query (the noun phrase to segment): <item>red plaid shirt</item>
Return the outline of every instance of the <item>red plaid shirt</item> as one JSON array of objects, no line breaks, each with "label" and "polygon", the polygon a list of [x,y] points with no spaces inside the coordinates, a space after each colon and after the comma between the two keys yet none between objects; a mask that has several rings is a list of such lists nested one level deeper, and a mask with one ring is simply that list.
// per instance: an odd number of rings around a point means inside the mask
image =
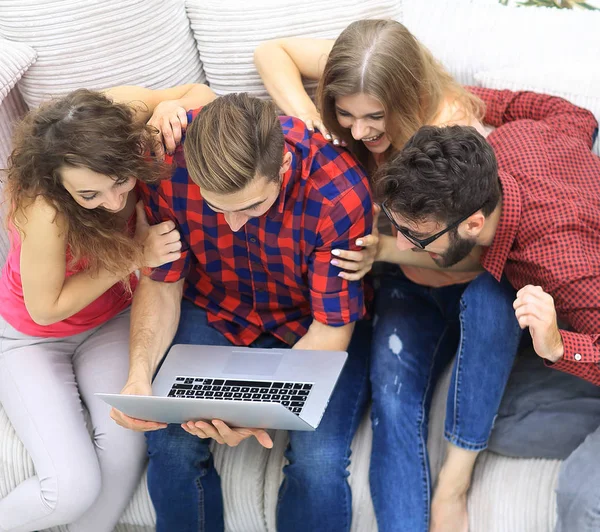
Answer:
[{"label": "red plaid shirt", "polygon": [[[372,230],[372,202],[367,178],[359,165],[347,152],[328,143],[320,134],[308,131],[302,121],[288,117],[281,117],[286,151],[292,153],[292,163],[283,180],[279,198],[265,215],[250,219],[240,231],[232,232],[222,213],[215,213],[202,199],[199,187],[189,179],[181,146],[176,150],[173,177],[153,186],[142,185],[141,190],[149,217],[155,223],[172,218],[180,232],[183,246],[181,259],[151,271],[151,279],[173,283],[185,277],[184,296],[206,310],[209,323],[236,345],[249,345],[265,331],[291,345],[304,335],[313,319],[330,326],[341,326],[360,319],[364,314],[364,298],[362,282],[348,282],[338,276],[340,269],[330,264],[332,249],[357,249],[354,241]],[[188,114],[189,122],[197,115],[197,110]]]},{"label": "red plaid shirt", "polygon": [[600,159],[590,151],[597,122],[591,113],[560,98],[528,92],[497,91],[485,89],[473,89],[474,93],[484,100],[487,106],[485,122],[498,127],[487,139],[496,152],[503,195],[502,215],[492,244],[482,256],[482,265],[499,280],[503,270],[511,283],[517,290],[528,284],[539,285],[554,298],[558,318],[569,330],[560,330],[564,345],[564,357],[551,366],[600,385],[600,217]]}]

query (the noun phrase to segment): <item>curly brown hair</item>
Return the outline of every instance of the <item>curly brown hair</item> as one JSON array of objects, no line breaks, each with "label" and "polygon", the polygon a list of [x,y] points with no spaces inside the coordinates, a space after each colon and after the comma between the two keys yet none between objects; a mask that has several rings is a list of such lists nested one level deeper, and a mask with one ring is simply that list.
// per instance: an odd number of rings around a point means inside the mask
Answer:
[{"label": "curly brown hair", "polygon": [[147,183],[155,182],[164,176],[164,166],[149,156],[152,135],[157,130],[135,120],[135,110],[128,105],[115,103],[101,93],[79,88],[63,97],[51,100],[28,114],[16,128],[13,143],[14,148],[8,160],[5,189],[9,206],[8,220],[19,228],[18,216],[24,208],[39,196],[43,197],[63,215],[68,227],[67,242],[72,266],[83,258],[89,271],[96,272],[102,268],[112,273],[122,272],[125,264],[138,264],[142,254],[141,246],[128,234],[126,223],[121,217],[100,208],[87,209],[79,205],[63,186],[60,171],[62,167],[83,167],[110,177],[115,181],[133,177]]}]

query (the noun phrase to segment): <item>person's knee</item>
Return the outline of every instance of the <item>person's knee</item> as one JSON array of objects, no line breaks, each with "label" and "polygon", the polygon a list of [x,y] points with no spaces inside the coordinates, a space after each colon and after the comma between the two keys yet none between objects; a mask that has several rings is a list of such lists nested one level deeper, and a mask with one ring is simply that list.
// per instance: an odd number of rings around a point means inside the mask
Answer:
[{"label": "person's knee", "polygon": [[340,478],[345,479],[349,474],[347,470],[350,463],[350,448],[340,441],[335,441],[329,438],[324,441],[307,441],[312,438],[296,438],[292,437],[289,446],[285,454],[289,462],[285,469],[287,475],[302,481],[303,484],[309,486],[313,484],[317,486],[330,482],[337,482]]},{"label": "person's knee", "polygon": [[179,425],[171,424],[167,428],[146,433],[146,438],[151,465],[156,469],[156,466],[168,473],[175,470],[180,471],[197,468],[197,464],[209,460],[210,456],[209,440],[203,440],[186,432]]},{"label": "person's knee", "polygon": [[48,509],[48,514],[52,514],[53,520],[56,524],[66,524],[74,522],[88,510],[99,496],[101,488],[101,472],[97,462],[89,463],[73,461],[67,465],[66,464],[54,474],[40,479],[40,488],[42,500]]},{"label": "person's knee", "polygon": [[463,311],[471,309],[478,312],[486,309],[494,313],[494,325],[500,317],[504,317],[512,323],[514,316],[513,304],[516,296],[516,292],[512,286],[504,278],[499,282],[487,272],[480,275],[468,285],[462,295],[461,300]]}]

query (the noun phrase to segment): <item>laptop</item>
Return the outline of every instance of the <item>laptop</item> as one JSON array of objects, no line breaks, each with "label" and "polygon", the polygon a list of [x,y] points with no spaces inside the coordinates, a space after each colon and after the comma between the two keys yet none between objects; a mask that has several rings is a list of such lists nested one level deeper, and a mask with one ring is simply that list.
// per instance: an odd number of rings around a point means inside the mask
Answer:
[{"label": "laptop", "polygon": [[338,351],[317,351],[286,349],[268,349],[176,344],[171,347],[153,382],[153,396],[126,395],[97,393],[104,401],[131,417],[152,421],[181,424],[188,421],[220,419],[232,427],[244,427],[312,431],[318,427],[348,354]]}]

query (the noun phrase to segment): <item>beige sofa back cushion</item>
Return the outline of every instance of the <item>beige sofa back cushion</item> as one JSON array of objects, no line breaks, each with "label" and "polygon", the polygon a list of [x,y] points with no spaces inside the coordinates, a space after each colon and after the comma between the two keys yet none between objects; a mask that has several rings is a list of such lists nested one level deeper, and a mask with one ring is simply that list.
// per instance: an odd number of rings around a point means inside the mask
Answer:
[{"label": "beige sofa back cushion", "polygon": [[135,84],[153,88],[160,88],[193,82],[201,82],[205,79],[185,12],[183,0],[60,0],[0,0],[0,35],[11,40],[28,44],[38,53],[37,62],[24,75],[19,86],[28,107],[34,107],[50,96],[63,94],[80,87],[99,89],[121,84]]},{"label": "beige sofa back cushion", "polygon": [[3,50],[0,54],[0,104],[22,76],[35,61],[37,56],[36,52],[26,44],[15,42],[0,38],[0,50]]},{"label": "beige sofa back cushion", "polygon": [[[262,0],[255,2],[244,0],[186,0],[186,9],[209,84],[216,93],[221,95],[233,92],[249,92],[259,97],[267,98],[267,92],[253,63],[253,53],[258,44],[267,40],[286,37],[336,38],[343,29],[355,20],[364,19],[386,18],[401,19],[401,0],[305,0],[300,3],[296,0]],[[315,82],[308,85],[314,89]]]}]

